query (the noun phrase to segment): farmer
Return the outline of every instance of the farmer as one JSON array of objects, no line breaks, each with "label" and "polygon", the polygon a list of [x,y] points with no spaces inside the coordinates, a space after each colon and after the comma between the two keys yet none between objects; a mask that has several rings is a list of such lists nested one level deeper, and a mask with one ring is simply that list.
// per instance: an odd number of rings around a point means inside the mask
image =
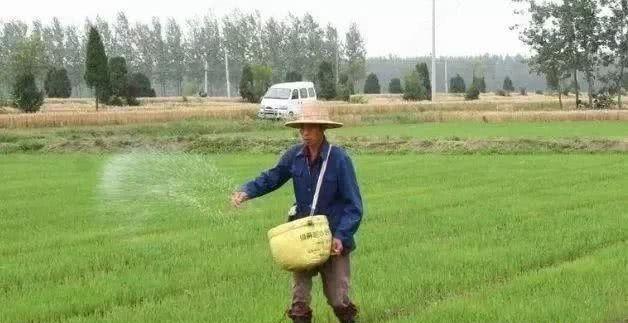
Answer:
[{"label": "farmer", "polygon": [[[318,268],[304,272],[294,272],[293,277],[292,303],[286,314],[295,322],[308,323],[312,321],[312,311],[310,307],[312,282],[312,278],[320,272],[322,280],[324,293],[337,318],[344,323],[355,322],[357,308],[349,299],[350,276],[350,252],[355,249],[354,235],[358,229],[362,216],[362,204],[360,192],[351,159],[343,149],[332,146],[315,213],[327,216],[333,238],[330,259]],[[301,115],[297,120],[286,122],[285,126],[299,129],[303,143],[294,146],[284,153],[276,166],[264,172],[254,180],[243,185],[240,191],[233,193],[232,204],[238,208],[244,201],[262,196],[277,189],[292,178],[296,200],[296,214],[289,217],[289,221],[301,218],[309,215],[319,173],[330,146],[325,137],[325,130],[342,127],[341,123],[330,121],[326,110],[322,107],[305,106]]]}]

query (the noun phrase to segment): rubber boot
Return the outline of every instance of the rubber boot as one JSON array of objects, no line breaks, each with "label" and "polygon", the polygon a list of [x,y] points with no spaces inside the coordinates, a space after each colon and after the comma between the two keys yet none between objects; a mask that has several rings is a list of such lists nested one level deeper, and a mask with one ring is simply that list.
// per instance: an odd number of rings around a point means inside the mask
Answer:
[{"label": "rubber boot", "polygon": [[355,323],[358,312],[357,307],[352,303],[345,307],[335,307],[333,308],[334,312],[340,323]]},{"label": "rubber boot", "polygon": [[294,323],[312,323],[312,311],[307,304],[303,303],[294,303],[291,308],[286,312],[288,317],[291,318]]},{"label": "rubber boot", "polygon": [[310,317],[293,317],[292,320],[293,323],[310,323],[312,322],[312,318]]}]

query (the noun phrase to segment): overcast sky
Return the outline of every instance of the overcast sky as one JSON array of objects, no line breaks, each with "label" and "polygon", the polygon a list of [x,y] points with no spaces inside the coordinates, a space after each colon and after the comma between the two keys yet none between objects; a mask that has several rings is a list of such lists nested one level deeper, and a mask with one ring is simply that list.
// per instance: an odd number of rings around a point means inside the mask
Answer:
[{"label": "overcast sky", "polygon": [[[368,56],[385,56],[389,54],[401,56],[416,56],[429,55],[431,51],[431,0],[366,1],[328,0],[306,1],[225,0],[211,1],[192,0],[158,1],[110,0],[102,2],[78,0],[34,1],[8,1],[2,5],[0,16],[3,20],[14,18],[30,21],[36,18],[47,21],[54,16],[61,18],[63,22],[82,24],[85,18],[99,15],[112,21],[118,11],[123,10],[131,20],[149,21],[151,16],[174,17],[182,22],[187,18],[212,11],[218,15],[226,14],[236,8],[243,10],[259,10],[263,17],[285,17],[289,12],[300,16],[308,11],[322,24],[330,22],[344,32],[352,21],[357,23],[366,41]],[[507,28],[521,18],[513,16],[511,0],[436,0],[437,12],[437,55],[453,56],[489,53],[494,54],[528,54],[527,50],[518,39],[517,33]]]}]

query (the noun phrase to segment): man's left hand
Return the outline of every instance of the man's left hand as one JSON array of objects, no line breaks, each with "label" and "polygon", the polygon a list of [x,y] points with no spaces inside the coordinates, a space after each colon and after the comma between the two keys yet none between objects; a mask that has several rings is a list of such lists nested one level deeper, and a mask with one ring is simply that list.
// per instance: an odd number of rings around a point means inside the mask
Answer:
[{"label": "man's left hand", "polygon": [[343,245],[341,240],[336,238],[333,238],[331,248],[331,255],[334,256],[339,255],[342,253],[343,249]]}]

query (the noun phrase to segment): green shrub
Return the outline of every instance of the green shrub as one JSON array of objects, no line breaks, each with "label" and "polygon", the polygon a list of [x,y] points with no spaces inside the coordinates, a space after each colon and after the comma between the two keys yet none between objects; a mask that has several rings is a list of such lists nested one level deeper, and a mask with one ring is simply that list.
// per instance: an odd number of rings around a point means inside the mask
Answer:
[{"label": "green shrub", "polygon": [[25,112],[37,112],[43,104],[44,96],[43,92],[37,89],[34,76],[32,73],[26,73],[18,75],[16,83],[14,84],[12,93],[13,99],[13,106]]},{"label": "green shrub", "polygon": [[544,92],[541,90],[537,90],[534,92],[538,95],[544,95]]},{"label": "green shrub", "polygon": [[464,79],[458,74],[456,76],[450,79],[449,90],[452,93],[465,93],[466,91],[466,87]]},{"label": "green shrub", "polygon": [[337,99],[349,102],[351,94],[354,94],[354,90],[352,82],[350,82],[347,74],[340,74],[339,77],[339,83],[337,87]]},{"label": "green shrub", "polygon": [[127,96],[126,99],[126,104],[129,106],[139,106],[140,104],[136,97],[132,96]]},{"label": "green shrub", "polygon": [[337,95],[336,99],[349,102],[348,101],[350,100],[351,92],[349,87],[345,84],[339,84],[337,87]]},{"label": "green shrub", "polygon": [[473,82],[465,94],[465,99],[468,100],[475,100],[479,99],[480,92],[476,85]]},{"label": "green shrub", "polygon": [[367,78],[364,85],[364,93],[367,94],[377,94],[381,93],[381,87],[380,87],[378,78],[374,73],[370,73],[367,77]]},{"label": "green shrub", "polygon": [[108,62],[101,36],[96,28],[92,26],[89,32],[86,51],[85,70],[84,78],[87,85],[95,90],[96,104],[96,110],[98,110],[99,101],[106,102],[108,101],[110,94],[110,86]]},{"label": "green shrub", "polygon": [[615,102],[611,96],[607,94],[595,94],[594,96],[593,105],[593,109],[610,109],[614,107],[615,106]]},{"label": "green shrub", "polygon": [[432,99],[430,76],[428,68],[426,63],[420,63],[415,66],[415,68],[418,73],[419,79],[423,88],[425,88],[425,95],[419,99],[422,100],[430,100]]},{"label": "green shrub", "polygon": [[406,75],[404,84],[405,83],[403,99],[406,100],[416,101],[419,100],[424,100],[428,99],[427,89],[423,86],[421,78],[418,71],[414,70],[410,74]]},{"label": "green shrub", "polygon": [[253,65],[253,66],[246,64],[243,68],[240,83],[240,95],[245,100],[252,103],[256,103],[260,101],[260,99],[265,93],[270,86],[272,81],[272,70],[270,67],[262,65]]},{"label": "green shrub", "polygon": [[403,93],[403,89],[401,84],[401,80],[398,78],[394,78],[390,80],[389,87],[389,93],[396,94]]},{"label": "green shrub", "polygon": [[357,104],[364,104],[368,103],[368,97],[367,97],[364,95],[351,95],[349,101],[350,103]]},{"label": "green shrub", "polygon": [[500,96],[505,96],[503,97],[510,96],[510,93],[505,91],[501,89],[499,89],[495,91],[495,95]]},{"label": "green shrub", "polygon": [[151,87],[151,83],[149,79],[144,74],[140,73],[134,73],[130,75],[128,82],[128,89],[129,95],[135,98],[140,97],[155,97],[156,95],[155,90]]},{"label": "green shrub", "polygon": [[336,91],[336,87],[332,64],[328,62],[324,61],[319,65],[318,69],[317,78],[319,90],[318,93],[318,97],[328,100],[335,98],[337,94]]},{"label": "green shrub", "polygon": [[66,71],[64,68],[57,69],[52,67],[48,72],[45,79],[44,84],[44,89],[48,97],[53,98],[69,98],[71,94],[72,87]]},{"label": "green shrub", "polygon": [[520,95],[525,96],[527,96],[527,89],[525,87],[521,87],[519,90]]},{"label": "green shrub", "polygon": [[481,77],[474,77],[474,78],[473,82],[477,85],[476,86],[481,93],[486,93],[487,90],[486,89],[485,77],[483,76]]},{"label": "green shrub", "polygon": [[116,95],[117,96],[111,96],[109,99],[108,104],[114,106],[122,106],[126,103],[122,100],[122,98]]},{"label": "green shrub", "polygon": [[510,92],[514,92],[515,90],[514,86],[513,85],[512,81],[507,75],[504,80],[502,89],[505,91]]},{"label": "green shrub", "polygon": [[[118,100],[114,101],[121,101],[120,97],[124,97],[127,95],[128,81],[127,74],[128,72],[125,58],[121,57],[113,57],[109,59],[108,67],[109,69],[109,78],[111,94],[112,97],[118,97]],[[110,104],[115,105],[111,101]]]},{"label": "green shrub", "polygon": [[243,66],[239,87],[240,94],[243,99],[249,102],[257,102],[254,91],[254,82],[253,73],[252,69],[250,65],[247,64]]}]

